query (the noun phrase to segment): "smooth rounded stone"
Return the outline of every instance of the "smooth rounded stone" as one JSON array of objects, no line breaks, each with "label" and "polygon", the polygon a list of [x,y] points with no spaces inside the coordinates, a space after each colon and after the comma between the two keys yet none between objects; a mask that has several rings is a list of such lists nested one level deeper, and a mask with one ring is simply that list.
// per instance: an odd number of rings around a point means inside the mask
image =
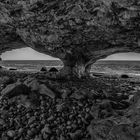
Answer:
[{"label": "smooth rounded stone", "polygon": [[11,137],[12,139],[14,137],[16,133],[15,132],[14,130],[10,130],[7,132],[7,136]]},{"label": "smooth rounded stone", "polygon": [[62,104],[57,104],[56,107],[57,112],[61,112],[63,109],[64,105]]},{"label": "smooth rounded stone", "polygon": [[28,121],[28,123],[29,125],[36,121],[36,117],[34,116],[32,116]]},{"label": "smooth rounded stone", "polygon": [[44,135],[45,134],[51,134],[52,133],[50,129],[48,124],[46,124],[42,130],[41,129],[41,133]]},{"label": "smooth rounded stone", "polygon": [[22,135],[23,131],[24,133],[24,128],[20,128],[18,131],[18,134],[21,135]]},{"label": "smooth rounded stone", "polygon": [[4,119],[0,119],[0,125],[4,126],[5,124],[5,123]]},{"label": "smooth rounded stone", "polygon": [[47,121],[52,121],[54,118],[54,116],[49,116],[51,117],[47,118]]},{"label": "smooth rounded stone", "polygon": [[72,140],[76,140],[81,139],[82,131],[83,130],[77,130],[73,133],[70,133],[70,136]]},{"label": "smooth rounded stone", "polygon": [[66,140],[64,136],[60,135],[59,140]]},{"label": "smooth rounded stone", "polygon": [[28,136],[31,137],[35,134],[30,130],[28,130],[27,133]]},{"label": "smooth rounded stone", "polygon": [[35,123],[31,123],[33,124],[29,124],[31,125],[28,127],[33,128],[38,124]]},{"label": "smooth rounded stone", "polygon": [[67,121],[67,125],[71,125],[71,121]]},{"label": "smooth rounded stone", "polygon": [[5,135],[4,136],[2,133],[1,140],[9,140],[9,137]]},{"label": "smooth rounded stone", "polygon": [[34,140],[43,140],[40,134],[39,136],[35,136]]}]

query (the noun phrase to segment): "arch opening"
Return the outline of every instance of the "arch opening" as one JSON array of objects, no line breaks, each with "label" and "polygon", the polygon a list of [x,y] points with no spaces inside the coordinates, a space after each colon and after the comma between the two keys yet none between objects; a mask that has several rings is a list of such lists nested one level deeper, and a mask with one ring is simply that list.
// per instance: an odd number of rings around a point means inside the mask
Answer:
[{"label": "arch opening", "polygon": [[127,53],[117,53],[110,55],[103,59],[101,59],[97,61],[93,64],[91,69],[91,73],[100,73],[112,75],[119,75],[126,74],[132,76],[136,75],[140,75],[140,53],[129,52]]},{"label": "arch opening", "polygon": [[19,70],[36,71],[40,71],[42,67],[46,67],[46,70],[51,68],[52,67],[57,67],[59,70],[62,66],[62,63],[60,59],[53,57],[50,56],[36,51],[29,47],[24,47],[24,48],[9,50],[11,51],[7,51],[1,54],[2,61],[1,64],[2,66],[8,68],[8,69],[13,68],[15,68]]}]

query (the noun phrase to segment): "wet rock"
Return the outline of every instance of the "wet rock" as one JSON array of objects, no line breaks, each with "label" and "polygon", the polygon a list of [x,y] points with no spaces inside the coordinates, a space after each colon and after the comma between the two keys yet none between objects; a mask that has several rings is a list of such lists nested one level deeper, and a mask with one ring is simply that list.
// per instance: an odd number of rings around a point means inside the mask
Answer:
[{"label": "wet rock", "polygon": [[15,132],[14,130],[10,130],[7,132],[7,136],[11,137],[12,139],[14,137],[16,133]]},{"label": "wet rock", "polygon": [[45,85],[43,84],[42,83],[39,87],[39,93],[45,95],[46,95],[53,99],[54,97],[55,99],[55,93]]},{"label": "wet rock", "polygon": [[20,95],[28,95],[30,91],[30,90],[26,85],[19,83],[13,83],[15,84],[11,84],[7,86],[7,87],[3,89],[1,93],[3,95],[1,96],[6,96],[6,97],[10,98]]}]

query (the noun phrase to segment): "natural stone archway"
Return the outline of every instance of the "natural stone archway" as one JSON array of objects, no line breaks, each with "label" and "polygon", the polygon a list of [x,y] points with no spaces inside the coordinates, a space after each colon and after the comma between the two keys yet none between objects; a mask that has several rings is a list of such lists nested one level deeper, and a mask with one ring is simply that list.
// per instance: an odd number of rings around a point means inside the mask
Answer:
[{"label": "natural stone archway", "polygon": [[8,0],[6,1],[2,0],[0,3],[0,52],[1,53],[10,49],[23,47],[25,44],[40,52],[56,57],[60,58],[64,63],[63,74],[73,73],[80,77],[87,74],[90,68],[91,64],[97,60],[105,57],[114,53],[123,52],[140,52],[140,4],[139,0],[79,0],[75,1],[71,0],[57,0],[53,1],[38,0]]}]

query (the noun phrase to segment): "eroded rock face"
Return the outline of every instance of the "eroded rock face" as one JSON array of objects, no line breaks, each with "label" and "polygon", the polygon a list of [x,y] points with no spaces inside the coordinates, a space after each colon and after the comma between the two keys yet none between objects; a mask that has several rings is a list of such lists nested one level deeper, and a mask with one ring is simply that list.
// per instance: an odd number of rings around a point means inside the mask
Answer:
[{"label": "eroded rock face", "polygon": [[140,52],[140,9],[140,4],[139,0],[80,0],[76,1],[70,0],[50,0],[23,0],[2,0],[0,3],[0,38],[1,36],[0,45],[0,53],[11,49],[23,47],[25,46],[25,44],[40,52],[59,58],[63,61],[66,68],[65,72],[71,72],[75,71],[80,76],[85,74],[90,69],[90,65],[100,58],[104,58],[109,55],[120,52]]}]

